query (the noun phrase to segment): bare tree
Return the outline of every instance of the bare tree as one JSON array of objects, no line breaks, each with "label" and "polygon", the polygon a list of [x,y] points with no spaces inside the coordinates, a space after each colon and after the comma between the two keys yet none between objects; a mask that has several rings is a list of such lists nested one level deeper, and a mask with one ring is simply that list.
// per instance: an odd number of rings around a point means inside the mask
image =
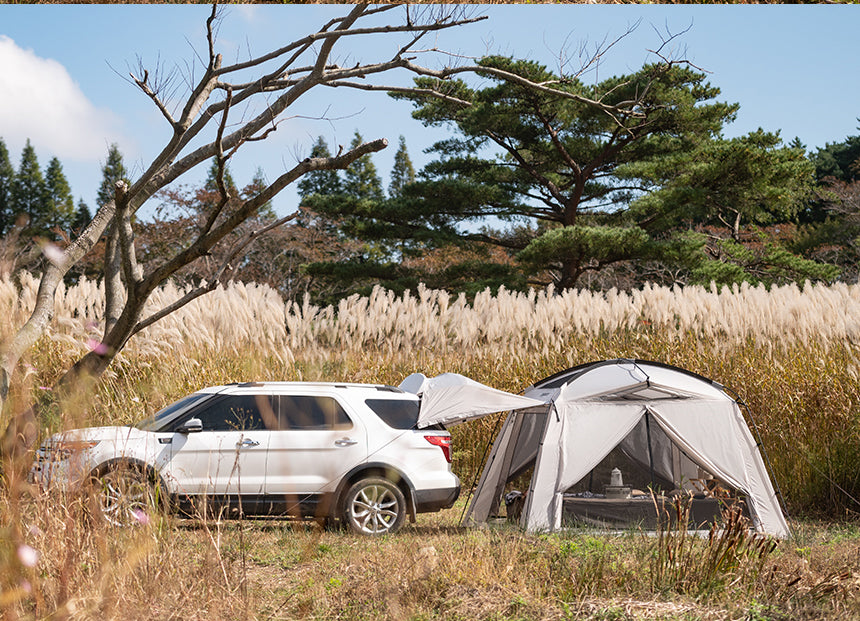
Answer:
[{"label": "bare tree", "polygon": [[[215,278],[150,316],[142,316],[150,294],[180,269],[208,253],[287,186],[312,170],[344,169],[361,156],[386,148],[387,140],[379,138],[332,157],[307,158],[284,172],[254,196],[237,202],[224,182],[225,165],[245,144],[266,139],[275,130],[287,110],[314,87],[347,85],[398,69],[421,73],[426,70],[415,64],[414,45],[428,33],[479,21],[459,8],[428,7],[418,11],[411,7],[359,5],[322,26],[319,30],[262,55],[226,66],[216,48],[215,32],[220,15],[215,5],[206,23],[207,49],[203,72],[180,105],[171,106],[168,100],[174,86],[171,77],[140,67],[130,78],[157,108],[173,132],[162,149],[133,183],[118,182],[114,200],[101,206],[80,235],[57,256],[51,256],[41,280],[35,307],[27,322],[5,346],[0,363],[0,407],[6,403],[11,379],[22,356],[41,336],[52,319],[54,295],[65,274],[106,234],[111,252],[106,256],[104,281],[107,288],[103,345],[79,359],[60,379],[54,389],[64,396],[82,384],[81,380],[99,377],[134,334],[215,287],[230,261],[244,251],[265,230],[250,231],[225,253],[227,258]],[[217,161],[220,199],[197,232],[175,255],[144,271],[137,261],[132,216],[153,195],[204,162]],[[340,66],[333,55],[338,43],[358,37],[390,36],[400,32],[407,42],[388,59]],[[15,416],[4,434],[3,452],[11,456],[31,447],[37,436],[38,412],[33,408]],[[382,24],[379,15],[393,11],[403,14],[402,23]],[[250,119],[241,116],[255,101],[265,103]],[[201,146],[191,149],[194,140],[210,140]],[[288,216],[265,228],[282,224],[293,217]]]},{"label": "bare tree", "polygon": [[[61,377],[54,389],[62,396],[100,376],[134,334],[214,288],[229,271],[228,264],[266,231],[252,229],[221,255],[226,257],[216,276],[175,303],[148,316],[142,316],[150,294],[182,268],[236,237],[235,232],[280,191],[311,171],[345,169],[358,158],[388,146],[382,137],[333,156],[305,158],[251,197],[234,197],[224,181],[226,164],[244,145],[270,137],[289,108],[315,87],[349,88],[393,93],[413,93],[464,106],[471,105],[447,91],[448,79],[464,73],[478,73],[589,105],[616,119],[644,117],[639,109],[648,85],[632,99],[611,103],[578,95],[564,88],[566,81],[535,82],[517,74],[479,64],[429,68],[416,62],[420,53],[440,52],[435,48],[421,50],[415,45],[428,34],[482,20],[468,15],[469,7],[357,5],[314,32],[270,52],[225,66],[222,55],[216,52],[215,30],[219,14],[214,5],[207,21],[207,51],[200,80],[189,80],[190,91],[177,107],[167,101],[175,86],[170,77],[141,66],[130,78],[153,103],[173,131],[163,148],[131,184],[118,183],[114,200],[102,205],[80,235],[46,266],[40,285],[32,316],[5,347],[0,360],[0,406],[6,403],[10,382],[22,355],[35,344],[52,319],[54,293],[68,270],[85,256],[103,235],[107,236],[104,279],[106,291],[105,329],[101,347],[83,356]],[[132,216],[157,193],[199,165],[216,159],[219,199],[197,231],[175,255],[145,269],[137,262]],[[388,59],[339,65],[334,53],[337,44],[357,37],[402,35],[406,41]],[[1,449],[9,456],[32,447],[37,435],[38,412],[33,408],[14,416],[5,433]],[[430,89],[378,83],[373,79],[399,69],[436,80]],[[395,10],[403,16],[399,24],[382,23],[381,15]],[[247,118],[235,110],[251,109],[253,102],[265,102],[263,109]],[[595,64],[608,46],[602,46],[583,66]],[[278,226],[294,216],[288,216],[267,227]]]}]

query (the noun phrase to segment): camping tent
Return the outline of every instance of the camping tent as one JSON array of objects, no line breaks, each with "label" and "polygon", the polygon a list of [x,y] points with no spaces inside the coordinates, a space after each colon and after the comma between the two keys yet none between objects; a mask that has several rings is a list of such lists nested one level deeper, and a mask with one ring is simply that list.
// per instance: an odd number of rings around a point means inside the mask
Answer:
[{"label": "camping tent", "polygon": [[561,529],[566,505],[615,504],[621,510],[655,506],[650,494],[641,493],[640,498],[615,498],[600,493],[609,481],[609,468],[621,467],[629,478],[638,472],[641,488],[697,491],[711,479],[744,496],[752,523],[758,531],[781,537],[789,536],[788,527],[756,443],[735,400],[715,382],[683,370],[658,363],[634,360],[612,360],[574,367],[534,384],[523,393],[543,405],[510,412],[496,440],[465,518],[466,523],[484,522],[497,513],[508,483],[530,477],[519,523],[532,532]]}]

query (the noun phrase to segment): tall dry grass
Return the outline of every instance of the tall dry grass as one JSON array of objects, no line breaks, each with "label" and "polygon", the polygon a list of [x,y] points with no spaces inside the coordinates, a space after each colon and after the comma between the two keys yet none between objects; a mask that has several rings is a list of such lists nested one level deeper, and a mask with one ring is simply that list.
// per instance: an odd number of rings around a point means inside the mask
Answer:
[{"label": "tall dry grass", "polygon": [[[841,490],[858,495],[860,452],[857,368],[860,289],[854,286],[712,289],[647,288],[633,293],[548,292],[481,294],[473,302],[435,290],[399,297],[383,291],[343,301],[337,308],[285,304],[270,288],[236,284],[218,290],[135,337],[93,393],[59,404],[49,388],[63,370],[100,338],[103,292],[96,283],[86,282],[58,291],[52,328],[22,363],[2,425],[11,413],[37,399],[47,413],[44,433],[65,427],[130,423],[200,386],[243,380],[346,380],[398,384],[408,373],[455,371],[512,392],[567,366],[603,358],[634,357],[663,361],[699,372],[737,390],[753,412],[791,511],[853,517],[859,509]],[[435,516],[424,516],[398,536],[375,542],[286,522],[187,521],[158,516],[130,531],[110,528],[91,519],[86,497],[47,495],[9,480],[0,495],[0,613],[4,618],[141,619],[147,618],[370,619],[747,618],[751,619],[860,618],[860,533],[855,526],[829,527],[794,525],[798,538],[768,555],[733,530],[729,539],[698,540],[674,532],[654,540],[634,533],[620,539],[578,534],[535,537],[516,531],[464,531],[456,526],[462,506]],[[455,469],[467,485],[474,475],[497,421],[491,417],[455,427]],[[8,338],[32,308],[37,283],[25,274],[16,282],[0,281],[0,337]],[[171,285],[155,293],[152,308],[176,299],[184,292]]]},{"label": "tall dry grass", "polygon": [[[264,285],[233,283],[193,302],[134,338],[120,359],[131,356],[160,357],[206,349],[236,353],[254,352],[291,362],[328,360],[333,352],[360,354],[368,350],[386,355],[390,360],[407,360],[417,351],[429,350],[435,355],[453,353],[480,354],[487,358],[510,356],[520,359],[538,354],[546,356],[568,349],[572,340],[597,338],[622,333],[654,333],[673,343],[695,340],[702,346],[726,352],[752,342],[764,348],[855,345],[860,339],[860,286],[847,284],[765,287],[650,287],[630,292],[545,291],[479,293],[470,304],[464,296],[420,287],[416,293],[399,296],[379,288],[368,297],[351,296],[335,306],[319,307],[308,302],[285,304],[276,291]],[[89,342],[100,334],[105,291],[101,285],[85,280],[74,287],[59,287],[55,302],[55,321],[48,338],[64,347],[64,356],[84,353]],[[31,274],[23,273],[18,282],[0,281],[0,336],[6,337],[25,319],[34,305],[38,282]],[[169,284],[153,293],[148,309],[156,309],[180,298],[185,290]],[[855,364],[847,370],[856,374]]]},{"label": "tall dry grass", "polygon": [[[267,286],[235,283],[208,294],[133,338],[93,395],[62,407],[54,403],[50,385],[71,362],[97,343],[102,327],[103,288],[95,282],[87,281],[56,292],[54,324],[21,368],[12,399],[20,408],[33,398],[47,406],[46,431],[63,426],[130,423],[200,386],[243,380],[347,380],[398,384],[408,373],[458,372],[514,393],[541,378],[572,365],[605,358],[632,357],[662,361],[706,375],[737,391],[752,413],[790,510],[856,516],[860,494],[860,384],[857,379],[860,332],[860,285],[708,288],[648,287],[630,292],[547,291],[480,293],[470,305],[465,297],[422,288],[414,295],[377,290],[369,297],[350,297],[334,307],[286,303]],[[34,303],[38,281],[23,273],[16,282],[0,281],[0,338],[8,338],[27,316]],[[455,466],[465,481],[473,479],[497,422],[493,417],[455,429]],[[150,310],[178,299],[185,291],[170,284],[153,293]]]},{"label": "tall dry grass", "polygon": [[[282,619],[461,619],[827,619],[860,620],[860,533],[809,527],[803,540],[774,546],[740,527],[704,540],[679,531],[664,531],[656,538],[632,531],[620,536],[573,533],[534,537],[515,529],[464,530],[454,526],[457,511],[426,517],[396,535],[374,541],[302,524],[279,521],[198,521],[155,516],[149,522],[130,529],[109,528],[88,519],[85,502],[75,497],[60,498],[34,494],[15,513],[0,514],[0,593],[0,614],[5,619]],[[8,528],[20,530],[10,538]]]}]

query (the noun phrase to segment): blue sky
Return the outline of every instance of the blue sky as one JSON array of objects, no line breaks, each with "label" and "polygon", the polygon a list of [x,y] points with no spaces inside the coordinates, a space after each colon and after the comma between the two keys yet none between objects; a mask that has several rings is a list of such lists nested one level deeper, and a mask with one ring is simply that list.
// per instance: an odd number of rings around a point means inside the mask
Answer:
[{"label": "blue sky", "polygon": [[[860,81],[858,77],[860,9],[853,6],[800,6],[478,5],[468,10],[489,16],[489,20],[442,33],[432,43],[440,48],[469,57],[493,52],[528,58],[556,67],[562,50],[571,56],[585,40],[592,46],[606,38],[613,39],[638,22],[638,29],[605,57],[598,77],[633,71],[649,58],[647,50],[659,46],[661,33],[689,30],[672,44],[676,52],[709,73],[709,81],[723,91],[719,99],[742,104],[737,121],[724,130],[730,138],[756,129],[779,130],[787,142],[797,135],[810,149],[857,134],[860,114]],[[127,80],[128,71],[137,67],[139,58],[151,71],[158,63],[168,70],[176,66],[180,77],[195,68],[198,76],[205,47],[205,24],[209,6],[145,5],[1,5],[0,10],[0,132],[16,168],[25,139],[30,138],[43,166],[56,154],[62,162],[75,195],[93,207],[108,144],[117,142],[134,177],[168,139],[166,123],[146,96]],[[316,137],[322,134],[330,145],[348,144],[357,129],[365,139],[389,138],[390,148],[374,157],[386,186],[399,135],[405,135],[412,160],[420,167],[428,158],[421,151],[446,134],[441,129],[428,129],[410,118],[411,107],[380,94],[326,88],[299,102],[269,141],[250,150],[232,164],[233,177],[242,185],[260,168],[272,180],[307,154]],[[317,29],[325,21],[348,10],[341,6],[226,5],[216,48],[229,60],[262,53]],[[345,63],[387,57],[401,40],[379,36],[340,53],[339,59]],[[295,192],[287,189],[274,203],[280,213],[290,213],[296,205]],[[409,76],[392,74],[387,84],[405,84]],[[205,174],[205,169],[185,180],[197,184]],[[426,63],[437,67],[443,59],[429,58]]]}]

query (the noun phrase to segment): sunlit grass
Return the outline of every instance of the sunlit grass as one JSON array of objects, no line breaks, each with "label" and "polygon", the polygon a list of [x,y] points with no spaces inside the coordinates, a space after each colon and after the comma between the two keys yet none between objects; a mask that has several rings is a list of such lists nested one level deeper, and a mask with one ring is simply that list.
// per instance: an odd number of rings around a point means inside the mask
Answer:
[{"label": "sunlit grass", "polygon": [[[412,372],[457,372],[502,389],[519,392],[533,382],[569,366],[606,358],[635,357],[673,364],[709,377],[737,391],[752,413],[791,514],[805,517],[792,525],[797,537],[765,555],[739,554],[716,572],[707,573],[708,541],[691,538],[568,534],[533,536],[514,529],[463,530],[458,525],[466,494],[454,509],[425,516],[398,535],[374,541],[285,521],[192,521],[157,516],[137,528],[120,530],[92,521],[86,498],[49,496],[8,478],[0,499],[0,611],[8,618],[166,618],[523,619],[860,618],[860,540],[855,499],[860,495],[860,385],[857,380],[860,291],[857,287],[712,290],[649,289],[636,293],[478,296],[473,305],[436,291],[400,299],[379,291],[372,299],[348,299],[337,310],[285,305],[270,289],[237,285],[221,291],[135,337],[99,384],[59,404],[50,386],[100,332],[101,290],[89,283],[59,292],[53,327],[20,365],[1,424],[35,400],[43,405],[43,434],[83,425],[128,424],[203,386],[250,380],[358,381],[395,385]],[[493,416],[455,427],[454,469],[469,487],[498,423]],[[0,335],[7,339],[25,319],[35,284],[25,279],[22,289],[0,282]],[[174,300],[181,292],[171,287],[158,293],[162,301]]]}]

